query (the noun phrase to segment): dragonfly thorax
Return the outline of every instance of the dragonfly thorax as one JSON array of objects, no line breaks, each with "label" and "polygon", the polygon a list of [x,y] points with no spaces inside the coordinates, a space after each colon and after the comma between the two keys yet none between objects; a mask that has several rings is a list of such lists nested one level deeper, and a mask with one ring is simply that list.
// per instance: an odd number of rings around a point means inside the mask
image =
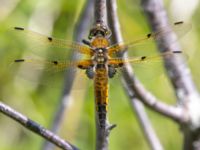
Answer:
[{"label": "dragonfly thorax", "polygon": [[108,58],[107,53],[107,49],[103,48],[97,48],[93,51],[95,51],[95,56],[94,54],[93,60],[95,64],[106,64]]},{"label": "dragonfly thorax", "polygon": [[93,49],[100,48],[107,48],[109,45],[110,44],[108,39],[105,38],[101,36],[99,36],[95,37],[92,41],[91,39],[91,44],[90,45]]}]

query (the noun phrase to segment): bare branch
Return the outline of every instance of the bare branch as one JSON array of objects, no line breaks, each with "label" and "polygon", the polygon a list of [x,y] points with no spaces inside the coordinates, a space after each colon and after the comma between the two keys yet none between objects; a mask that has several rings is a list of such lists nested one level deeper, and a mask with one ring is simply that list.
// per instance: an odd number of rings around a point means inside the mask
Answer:
[{"label": "bare branch", "polygon": [[[129,96],[132,97],[136,97],[138,98],[145,104],[155,111],[156,111],[165,116],[175,121],[177,121],[183,123],[184,123],[188,121],[188,117],[186,113],[185,115],[183,111],[181,108],[168,105],[162,102],[162,100],[159,100],[142,86],[142,85],[135,77],[129,76],[133,73],[130,67],[131,66],[126,66],[126,69],[123,74],[124,76],[124,80],[128,80],[125,82],[129,81],[127,87],[130,91],[127,91]],[[132,92],[134,91],[135,93]]]},{"label": "bare branch", "polygon": [[106,16],[106,0],[95,0],[95,16],[94,14],[95,21],[95,25],[97,23],[101,23],[105,24],[106,20],[105,22]]},{"label": "bare branch", "polygon": [[37,123],[31,120],[25,116],[6,105],[1,102],[0,103],[0,111],[7,116],[11,118],[19,123],[29,130],[43,137],[50,142],[65,150],[77,150],[77,148],[66,141],[62,139],[50,131],[46,129]]},{"label": "bare branch", "polygon": [[[64,112],[66,111],[68,104],[70,100],[70,91],[71,91],[75,75],[75,72],[69,72],[71,71],[67,72],[66,72],[64,85],[63,92],[61,96],[59,105],[56,113],[54,117],[52,128],[52,132],[57,133],[60,128],[62,121],[64,117]],[[94,5],[94,1],[92,0],[88,0],[84,7],[78,22],[77,21],[75,31],[74,33],[74,37],[75,41],[81,42],[82,39],[86,33],[87,29],[90,24],[92,16],[93,9],[90,8]],[[47,142],[44,143],[43,150],[49,150],[54,149],[54,145],[53,145],[47,141]],[[78,58],[78,56],[76,52],[72,52],[72,60],[77,60]]]},{"label": "bare branch", "polygon": [[[178,99],[178,104],[184,109],[184,113],[188,116],[187,123],[184,127],[185,140],[184,149],[186,150],[191,149],[199,149],[199,147],[197,143],[200,143],[199,137],[200,121],[200,97],[198,92],[192,80],[192,78],[189,69],[186,64],[183,60],[182,58],[177,59],[177,57],[169,57],[164,59],[165,64],[169,77],[174,88]],[[166,12],[164,8],[163,1],[161,0],[142,0],[141,3],[150,25],[153,30],[154,31],[158,31],[160,27],[164,26],[168,26],[168,20]],[[161,38],[157,43],[158,47],[161,52],[169,50],[178,51],[176,50],[180,51],[180,46],[177,42],[172,44],[172,40],[176,40],[176,37],[175,33],[171,32],[166,36],[161,37]]]},{"label": "bare branch", "polygon": [[[140,101],[139,101],[137,97],[131,95],[131,93],[129,93],[129,97],[131,101],[132,107],[136,114],[136,115],[138,118],[141,128],[142,128],[146,138],[148,142],[151,147],[152,150],[163,150],[163,147],[160,142],[154,130],[146,113],[145,110],[143,103]],[[130,92],[132,91],[126,87],[126,84],[124,80],[124,86],[125,90],[129,91]]]},{"label": "bare branch", "polygon": [[[189,69],[183,59],[184,58],[172,57],[168,57],[164,58],[165,61],[165,65],[169,76],[176,91],[177,97],[180,103],[186,103],[183,101],[187,100],[186,97],[191,94],[196,94],[198,93],[194,84],[191,78],[190,72]],[[158,31],[161,27],[165,26],[169,26],[169,24],[166,12],[163,5],[163,1],[161,0],[142,0],[142,6],[146,15],[150,25],[153,31]],[[161,52],[168,51],[180,51],[180,45],[176,42],[171,42],[173,41],[177,41],[176,38],[177,38],[175,34],[176,33],[171,32],[166,36],[162,36],[157,43],[158,47]]]},{"label": "bare branch", "polygon": [[[138,98],[147,105],[151,108],[160,113],[174,120],[181,122],[185,122],[187,120],[188,122],[187,114],[185,117],[182,113],[181,109],[170,106],[167,105],[163,103],[155,97],[143,87],[141,83],[138,81],[134,75],[131,65],[129,65],[129,64],[125,66],[123,70],[123,77],[129,87],[132,91],[134,91],[136,97]],[[119,33],[119,23],[115,20],[112,21],[112,19],[116,18],[116,16],[112,17],[113,16],[109,16],[109,20],[112,22],[116,22],[113,24],[110,23],[110,28],[113,29],[113,36],[111,36],[115,39],[113,39],[114,43],[122,42],[123,41],[122,38],[121,33]],[[124,56],[123,56],[126,60],[127,56],[126,52]],[[110,7],[109,9],[111,9]]]},{"label": "bare branch", "polygon": [[[139,121],[141,125],[144,132],[146,138],[150,145],[152,149],[157,150],[162,150],[163,148],[159,140],[156,135],[155,131],[153,129],[145,111],[142,102],[141,104],[137,97],[133,96],[132,89],[130,90],[126,83],[130,83],[130,81],[126,80],[126,76],[124,76],[124,87],[127,89],[124,91],[128,91],[129,96],[131,101],[132,107],[135,111],[137,115]],[[108,22],[111,28],[112,32],[113,43],[118,43],[123,41],[122,36],[120,30],[119,20],[117,14],[117,7],[116,0],[109,0],[111,1],[107,1],[108,16]],[[132,76],[134,74],[129,74],[129,76]]]}]

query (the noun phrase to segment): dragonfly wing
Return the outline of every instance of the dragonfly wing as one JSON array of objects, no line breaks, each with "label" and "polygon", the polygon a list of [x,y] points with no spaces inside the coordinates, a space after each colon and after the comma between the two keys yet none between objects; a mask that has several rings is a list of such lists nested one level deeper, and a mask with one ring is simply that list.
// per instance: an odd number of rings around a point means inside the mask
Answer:
[{"label": "dragonfly wing", "polygon": [[[159,40],[161,37],[165,36],[173,31],[175,32],[178,38],[177,39],[181,38],[184,35],[192,28],[191,24],[183,23],[185,22],[179,21],[181,22],[176,22],[171,26],[163,27],[156,32],[149,33],[134,41],[125,43],[122,42],[117,44],[112,45],[108,48],[108,52],[110,56],[111,55],[121,51],[129,50],[133,50],[131,48],[138,45],[143,44],[148,41],[151,42],[155,40]],[[173,42],[177,41],[175,40],[176,41],[171,41]]]},{"label": "dragonfly wing", "polygon": [[170,51],[163,53],[159,55],[151,56],[143,56],[132,58],[125,59],[121,58],[112,58],[108,60],[108,64],[113,65],[117,67],[123,66],[124,64],[129,63],[137,64],[140,63],[138,64],[143,63],[147,63],[152,62],[159,61],[163,60],[163,56],[164,57],[170,56],[169,57],[175,54],[179,54],[183,52],[180,51]]},{"label": "dragonfly wing", "polygon": [[36,68],[40,70],[44,65],[45,69],[43,68],[45,71],[55,72],[62,71],[68,68],[74,67],[78,67],[82,69],[83,67],[83,69],[88,67],[92,65],[92,60],[88,59],[89,60],[71,61],[73,62],[67,61],[61,61],[53,60],[49,61],[40,59],[18,59],[14,60],[14,63],[17,64],[21,63],[22,64],[27,64],[31,66],[35,66]]},{"label": "dragonfly wing", "polygon": [[65,52],[67,48],[68,49],[74,50],[82,54],[91,55],[92,55],[92,51],[91,50],[88,46],[81,44],[77,42],[73,42],[65,40],[53,38],[53,37],[43,35],[39,33],[26,29],[19,27],[14,27],[14,29],[17,33],[18,34],[22,35],[22,38],[27,39],[32,42],[34,42],[40,46],[49,46],[53,47],[62,48]]},{"label": "dragonfly wing", "polygon": [[[65,71],[75,72],[75,71],[77,67],[81,68],[85,68],[92,65],[92,61],[90,60],[85,60],[69,62],[67,61],[61,61],[53,60],[49,61],[41,59],[16,59],[12,64],[10,70],[15,74],[13,75],[17,75],[22,78],[35,83],[46,85],[50,84],[53,86],[54,83],[56,82],[64,79]],[[20,66],[17,72],[16,70],[17,66],[15,65],[20,65]]]},{"label": "dragonfly wing", "polygon": [[152,83],[156,81],[158,79],[164,79],[161,77],[166,77],[166,72],[163,66],[163,57],[177,57],[183,54],[179,51],[175,51],[173,52],[166,52],[159,55],[142,56],[138,57],[130,58],[122,59],[124,58],[117,58],[109,59],[109,64],[114,66],[120,69],[117,69],[117,76],[121,75],[122,70],[123,72],[124,67],[122,67],[129,63],[132,67],[134,71],[134,74],[142,81],[146,83],[147,81]]}]

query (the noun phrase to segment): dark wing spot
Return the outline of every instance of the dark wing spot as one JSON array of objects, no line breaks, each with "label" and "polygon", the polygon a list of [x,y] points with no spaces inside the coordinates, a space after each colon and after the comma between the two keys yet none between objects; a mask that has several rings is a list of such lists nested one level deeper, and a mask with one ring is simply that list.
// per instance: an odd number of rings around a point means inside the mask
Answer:
[{"label": "dark wing spot", "polygon": [[58,65],[58,61],[53,61],[51,62],[55,65]]},{"label": "dark wing spot", "polygon": [[173,51],[173,53],[182,53],[182,51]]},{"label": "dark wing spot", "polygon": [[125,64],[122,63],[119,63],[118,66],[121,67]]},{"label": "dark wing spot", "polygon": [[145,60],[146,58],[146,56],[142,56],[141,59],[141,60]]},{"label": "dark wing spot", "polygon": [[83,66],[82,65],[78,65],[78,68],[83,69]]},{"label": "dark wing spot", "polygon": [[153,35],[150,33],[148,35],[147,33],[147,38],[149,38]]},{"label": "dark wing spot", "polygon": [[22,30],[23,32],[24,28],[20,27],[14,27],[15,30]]},{"label": "dark wing spot", "polygon": [[14,60],[14,62],[24,62],[26,60],[22,59],[18,59]]},{"label": "dark wing spot", "polygon": [[52,37],[48,37],[48,39],[51,43],[53,39]]},{"label": "dark wing spot", "polygon": [[177,25],[185,23],[182,21],[178,21],[180,22],[175,22],[174,25]]}]

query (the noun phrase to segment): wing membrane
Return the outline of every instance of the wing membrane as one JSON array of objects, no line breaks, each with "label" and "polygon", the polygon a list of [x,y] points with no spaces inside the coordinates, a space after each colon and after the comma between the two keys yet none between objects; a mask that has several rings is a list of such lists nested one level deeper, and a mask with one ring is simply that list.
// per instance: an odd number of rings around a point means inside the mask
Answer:
[{"label": "wing membrane", "polygon": [[[178,38],[182,37],[185,34],[191,29],[191,24],[187,24],[181,21],[180,22],[176,22],[170,27],[171,26],[164,27],[159,30],[156,32],[149,33],[142,37],[134,41],[125,43],[120,43],[112,45],[108,48],[108,52],[110,56],[111,55],[117,52],[128,50],[132,50],[130,48],[140,44],[144,44],[144,42],[156,40],[159,40],[161,37],[166,35],[173,31],[176,33]],[[176,41],[171,41],[174,42]]]},{"label": "wing membrane", "polygon": [[[37,58],[31,59],[32,58],[27,59],[17,59],[13,61],[9,68],[9,69],[13,76],[19,77],[20,79],[24,79],[28,81],[32,84],[36,84],[54,87],[59,83],[65,78],[65,71],[70,72],[75,75],[75,71],[76,73],[81,75],[81,78],[78,80],[84,80],[82,79],[87,77],[84,73],[83,75],[84,72],[79,69],[77,71],[77,67],[82,68],[92,65],[92,61],[90,60],[85,59],[87,60],[74,61],[70,62],[71,61],[65,61],[49,60],[49,61]],[[82,88],[80,85],[80,89]]]},{"label": "wing membrane", "polygon": [[18,63],[23,64],[30,65],[30,68],[31,70],[34,65],[34,68],[39,69],[37,70],[44,69],[45,66],[45,71],[51,71],[55,72],[64,70],[71,67],[87,68],[87,67],[92,65],[92,60],[88,60],[72,61],[73,62],[67,61],[61,61],[53,60],[49,61],[40,59],[18,59],[14,60],[15,65],[16,64],[20,64]]},{"label": "wing membrane", "polygon": [[162,53],[161,55],[149,56],[144,56],[132,58],[122,59],[124,58],[112,58],[108,60],[108,64],[113,65],[119,67],[124,65],[122,64],[131,63],[135,64],[142,63],[146,63],[156,61],[160,61],[164,58],[162,57],[171,56],[175,54],[179,54],[182,52],[180,51],[170,51],[168,52]]},{"label": "wing membrane", "polygon": [[[71,49],[76,51],[82,54],[91,55],[92,55],[92,51],[91,50],[88,46],[81,44],[77,42],[73,42],[65,40],[53,38],[53,37],[46,36],[36,32],[26,29],[19,27],[15,27],[14,30],[18,32],[20,33],[18,34],[24,34],[25,36],[26,37],[30,39],[28,40],[33,40],[40,44],[40,45],[49,46],[55,47],[62,48]],[[67,51],[65,49],[63,50]]]}]

